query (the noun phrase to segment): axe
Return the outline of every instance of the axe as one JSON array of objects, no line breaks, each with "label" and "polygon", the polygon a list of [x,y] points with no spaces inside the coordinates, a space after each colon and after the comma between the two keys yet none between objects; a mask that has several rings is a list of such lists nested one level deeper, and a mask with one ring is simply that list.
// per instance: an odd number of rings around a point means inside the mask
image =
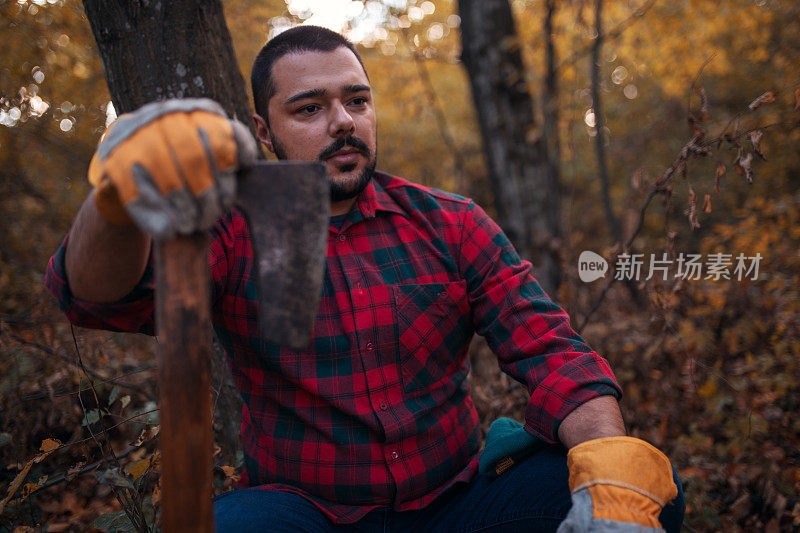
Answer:
[{"label": "axe", "polygon": [[[156,244],[156,314],[158,337],[162,471],[161,476],[162,527],[164,531],[213,532],[212,467],[211,340],[210,303],[206,234],[197,233]],[[260,163],[239,173],[237,202],[245,214],[251,234],[254,267],[258,278],[259,324],[262,336],[273,342],[299,349],[310,342],[323,277],[329,214],[329,186],[324,165],[320,163],[288,162]]]}]

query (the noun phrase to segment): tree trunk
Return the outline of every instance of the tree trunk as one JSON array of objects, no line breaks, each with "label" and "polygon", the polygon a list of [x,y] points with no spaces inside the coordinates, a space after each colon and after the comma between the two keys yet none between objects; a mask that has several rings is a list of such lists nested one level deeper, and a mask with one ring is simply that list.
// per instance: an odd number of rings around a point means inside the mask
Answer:
[{"label": "tree trunk", "polygon": [[[600,56],[604,39],[602,21],[603,0],[595,0],[595,24],[596,38],[592,48],[591,61],[591,84],[592,110],[594,114],[596,136],[595,141],[602,198],[609,231],[613,241],[623,246],[624,242],[621,226],[614,212],[610,191],[610,180],[607,168],[607,159],[605,151],[605,145],[606,141],[601,96],[601,85],[600,78],[601,60]],[[644,303],[634,280],[626,279],[625,284],[635,304],[641,309]]]},{"label": "tree trunk", "polygon": [[[547,163],[548,181],[558,192],[556,197],[560,198],[560,172],[561,150],[559,131],[559,114],[558,81],[556,70],[556,55],[554,39],[553,21],[559,0],[545,0],[545,17],[543,27],[545,42],[545,79],[542,105],[543,109],[544,137],[547,144]],[[560,220],[559,203],[554,201],[555,219]],[[556,270],[556,287],[561,280],[561,268]],[[553,237],[558,238],[560,228],[556,226]]]},{"label": "tree trunk", "polygon": [[600,56],[603,42],[602,14],[603,0],[595,0],[595,25],[596,37],[592,48],[591,61],[591,85],[592,109],[594,116],[596,137],[595,141],[603,203],[610,234],[614,242],[623,243],[623,238],[620,225],[614,213],[610,192],[610,182],[607,167],[607,160],[605,152],[605,141],[604,118],[600,93],[600,66],[601,60]]},{"label": "tree trunk", "polygon": [[220,103],[230,116],[250,125],[251,111],[243,78],[240,72],[224,17],[222,6],[218,0],[120,1],[84,0],[84,7],[99,49],[112,101],[118,113],[129,112],[149,102],[171,98],[209,97]]},{"label": "tree trunk", "polygon": [[528,93],[526,71],[522,62],[519,39],[508,0],[459,0],[459,11],[462,22],[462,59],[469,75],[488,164],[498,221],[523,257],[531,260],[534,264],[536,277],[545,289],[551,292],[557,288],[559,270],[557,238],[559,234],[559,188],[548,171],[547,147],[542,130],[535,123],[533,97]]}]

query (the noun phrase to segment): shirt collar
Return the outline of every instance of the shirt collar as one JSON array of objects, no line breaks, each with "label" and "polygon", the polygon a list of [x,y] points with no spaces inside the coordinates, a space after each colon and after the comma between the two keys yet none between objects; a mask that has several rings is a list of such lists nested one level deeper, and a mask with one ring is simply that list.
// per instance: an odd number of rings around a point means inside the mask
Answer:
[{"label": "shirt collar", "polygon": [[356,203],[356,207],[363,215],[367,220],[375,217],[377,211],[384,211],[393,212],[407,217],[408,215],[387,192],[381,182],[391,180],[390,176],[379,172],[375,172],[373,177],[367,186],[359,196]]}]

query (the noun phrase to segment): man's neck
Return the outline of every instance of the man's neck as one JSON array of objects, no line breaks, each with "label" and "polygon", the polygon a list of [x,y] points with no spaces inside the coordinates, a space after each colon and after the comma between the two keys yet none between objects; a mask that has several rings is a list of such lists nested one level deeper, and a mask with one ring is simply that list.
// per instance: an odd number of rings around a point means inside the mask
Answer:
[{"label": "man's neck", "polygon": [[348,213],[350,209],[355,202],[357,198],[353,198],[337,202],[331,202],[330,215],[334,216]]}]

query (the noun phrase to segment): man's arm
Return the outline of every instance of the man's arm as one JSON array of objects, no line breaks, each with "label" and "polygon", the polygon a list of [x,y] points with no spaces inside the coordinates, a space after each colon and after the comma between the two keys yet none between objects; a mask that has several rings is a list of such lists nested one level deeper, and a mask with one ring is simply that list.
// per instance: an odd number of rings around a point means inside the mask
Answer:
[{"label": "man's arm", "polygon": [[146,267],[149,255],[150,238],[132,224],[115,226],[102,217],[97,209],[93,191],[84,202],[72,226],[66,252],[65,262],[66,272],[71,292],[76,298],[92,302],[112,302],[120,299],[130,292],[141,278]]},{"label": "man's arm", "polygon": [[599,438],[607,437],[626,436],[626,431],[618,402],[614,396],[601,396],[588,401],[575,409],[565,418],[559,427],[558,432],[559,439],[567,448],[571,448],[583,442]]}]

